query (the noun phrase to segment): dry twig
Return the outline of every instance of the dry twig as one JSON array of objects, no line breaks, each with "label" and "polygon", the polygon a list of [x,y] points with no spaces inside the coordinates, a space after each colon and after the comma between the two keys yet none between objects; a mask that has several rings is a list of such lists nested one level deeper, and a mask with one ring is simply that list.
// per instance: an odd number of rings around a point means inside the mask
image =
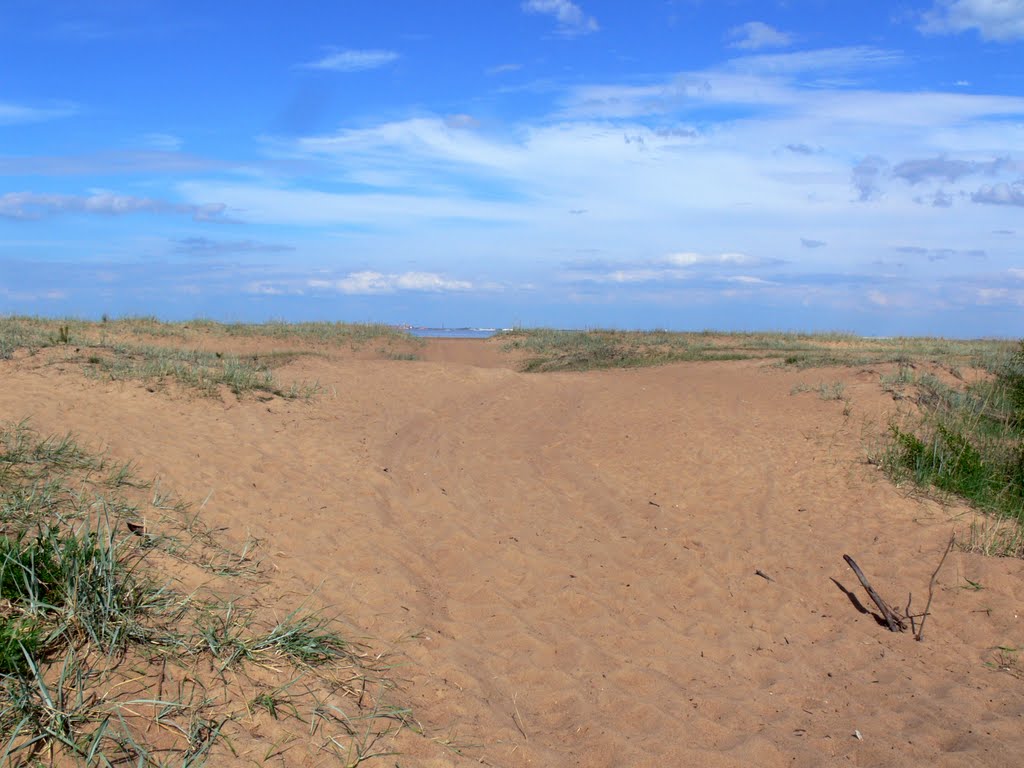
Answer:
[{"label": "dry twig", "polygon": [[915,636],[916,641],[923,640],[923,627],[931,605],[934,587],[937,576],[945,560],[953,546],[955,541],[955,532],[951,534],[946,548],[938,565],[932,575],[929,585],[929,595],[925,610],[921,618],[921,623]]},{"label": "dry twig", "polygon": [[852,569],[872,600],[878,608],[890,631],[897,632],[901,632],[906,630],[906,625],[904,621],[877,593],[870,584],[857,564],[849,555],[844,554],[843,558]]}]

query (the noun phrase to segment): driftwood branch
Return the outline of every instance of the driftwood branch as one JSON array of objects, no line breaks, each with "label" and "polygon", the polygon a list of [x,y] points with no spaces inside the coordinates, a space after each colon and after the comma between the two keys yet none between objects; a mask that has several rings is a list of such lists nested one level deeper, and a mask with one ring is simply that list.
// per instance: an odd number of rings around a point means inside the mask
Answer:
[{"label": "driftwood branch", "polygon": [[878,608],[891,632],[901,632],[906,630],[906,625],[904,621],[878,594],[870,584],[853,558],[844,554],[843,558],[851,568],[872,600]]},{"label": "driftwood branch", "polygon": [[930,607],[932,601],[935,582],[938,574],[955,541],[955,532],[951,534],[946,548],[940,560],[938,565],[932,575],[929,585],[929,589],[928,600],[923,614],[921,618],[921,622],[914,639],[920,642],[923,638],[923,629]]}]

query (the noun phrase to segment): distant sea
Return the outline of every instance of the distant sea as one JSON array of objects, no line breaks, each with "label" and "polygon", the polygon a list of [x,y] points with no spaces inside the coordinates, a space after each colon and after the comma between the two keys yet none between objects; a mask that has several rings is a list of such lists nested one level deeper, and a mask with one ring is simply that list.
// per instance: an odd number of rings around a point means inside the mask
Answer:
[{"label": "distant sea", "polygon": [[488,338],[500,332],[501,329],[487,328],[421,328],[417,327],[407,329],[410,334],[417,337],[434,338]]}]

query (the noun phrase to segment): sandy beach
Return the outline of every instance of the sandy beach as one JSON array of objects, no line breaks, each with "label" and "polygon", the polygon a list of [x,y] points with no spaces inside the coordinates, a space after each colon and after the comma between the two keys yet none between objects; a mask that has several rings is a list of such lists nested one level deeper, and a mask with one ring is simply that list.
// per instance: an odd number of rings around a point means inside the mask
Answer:
[{"label": "sandy beach", "polygon": [[[795,766],[1016,766],[1024,753],[1024,689],[1012,651],[1023,644],[1024,562],[952,551],[939,575],[923,641],[888,631],[843,591],[872,608],[842,556],[849,553],[893,604],[924,607],[930,578],[952,532],[967,528],[973,513],[896,487],[868,460],[898,405],[879,385],[880,368],[783,369],[758,360],[677,363],[660,367],[568,373],[525,374],[495,340],[426,340],[413,360],[390,359],[367,350],[298,357],[275,372],[282,381],[316,381],[320,394],[307,400],[230,394],[206,398],[179,387],[86,378],[78,367],[23,354],[0,364],[0,420],[29,420],[42,435],[70,432],[198,503],[204,520],[234,546],[255,537],[263,557],[260,597],[292,606],[310,595],[367,645],[390,653],[400,685],[393,695],[410,706],[423,734],[405,730],[390,744],[399,754],[367,762],[387,766]],[[262,714],[238,719],[227,730],[234,753],[222,747],[211,765],[337,765],[306,743],[304,722]],[[843,381],[846,400],[827,400],[799,385]],[[299,734],[293,746],[268,755],[266,745],[283,733]],[[275,348],[274,340],[251,339],[243,351],[261,354]]]}]

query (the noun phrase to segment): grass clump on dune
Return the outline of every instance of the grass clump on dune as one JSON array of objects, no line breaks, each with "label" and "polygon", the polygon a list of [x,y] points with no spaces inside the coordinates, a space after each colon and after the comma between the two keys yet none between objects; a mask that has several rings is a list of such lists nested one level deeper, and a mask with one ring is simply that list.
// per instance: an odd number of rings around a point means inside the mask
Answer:
[{"label": "grass clump on dune", "polygon": [[[929,374],[916,379],[906,369],[899,374],[897,383],[913,386],[921,413],[919,421],[911,426],[896,424],[891,425],[892,441],[882,457],[883,464],[897,480],[909,479],[922,486],[932,487],[964,499],[984,511],[994,513],[1000,546],[992,547],[993,553],[1024,555],[1024,541],[1012,531],[1024,525],[1024,344],[1022,340],[1014,352],[1001,361],[989,360],[992,375],[960,388],[950,387]],[[1001,524],[1006,521],[1014,523],[1010,529]]]},{"label": "grass clump on dune", "polygon": [[309,322],[290,323],[282,321],[273,321],[255,324],[232,323],[222,325],[208,321],[203,321],[206,326],[232,336],[249,336],[291,339],[321,343],[359,343],[381,339],[404,340],[409,338],[408,334],[392,326],[379,323]]},{"label": "grass clump on dune", "polygon": [[[310,398],[320,390],[316,382],[282,385],[275,376],[274,369],[310,351],[288,351],[257,355],[203,350],[186,344],[204,341],[203,333],[227,340],[240,335],[288,337],[278,326],[226,326],[197,320],[193,325],[161,322],[153,318],[132,318],[94,323],[75,320],[49,320],[37,318],[0,317],[0,359],[11,359],[19,349],[32,356],[47,348],[61,348],[60,362],[80,362],[88,375],[113,380],[172,381],[206,395],[215,395],[222,386],[237,395],[253,392],[288,398]],[[313,329],[296,325],[295,339],[305,333],[313,339]],[[159,343],[141,344],[133,340],[140,337],[149,338]],[[324,338],[343,332],[331,324],[322,324],[333,329]],[[365,334],[383,332],[366,328]]]},{"label": "grass clump on dune", "polygon": [[531,329],[502,334],[505,350],[525,352],[524,371],[585,370],[659,365],[684,361],[754,359],[775,361],[780,366],[803,368],[931,361],[952,367],[964,366],[989,368],[1004,357],[1010,343],[998,340],[974,340],[966,341],[920,338],[871,338],[835,333],[719,333],[708,331],[692,333],[595,330],[589,331],[563,331],[547,329]]},{"label": "grass clump on dune", "polygon": [[[296,723],[268,753],[252,754],[256,763],[302,745],[350,766],[386,752],[381,746],[396,732],[415,725],[408,711],[381,699],[392,686],[380,656],[369,655],[361,645],[344,640],[333,622],[314,610],[294,609],[278,619],[272,605],[259,604],[252,594],[264,580],[248,582],[208,568],[207,555],[219,549],[195,513],[165,490],[134,478],[131,463],[115,463],[82,447],[70,436],[44,439],[23,423],[0,425],[0,764],[7,766],[66,765],[198,766],[215,763],[220,749],[236,752],[242,719],[251,727],[263,715]],[[181,579],[188,576],[201,587],[180,591]],[[236,594],[230,601],[218,596],[225,591]]]},{"label": "grass clump on dune", "polygon": [[170,379],[208,395],[214,395],[222,385],[237,395],[252,392],[263,392],[284,397],[296,397],[302,394],[309,396],[315,392],[316,386],[283,388],[275,379],[271,363],[276,361],[274,356],[251,356],[244,358],[236,355],[185,349],[117,344],[110,346],[110,356],[89,355],[86,360],[88,374],[113,380],[136,379],[150,381]]},{"label": "grass clump on dune", "polygon": [[742,359],[753,356],[738,350],[717,348],[690,334],[681,334],[658,331],[646,332],[631,332],[604,330],[570,331],[538,329],[504,334],[505,349],[525,351],[529,355],[523,364],[524,371],[581,371],[599,369],[653,366],[688,360],[703,359],[707,360]]}]

